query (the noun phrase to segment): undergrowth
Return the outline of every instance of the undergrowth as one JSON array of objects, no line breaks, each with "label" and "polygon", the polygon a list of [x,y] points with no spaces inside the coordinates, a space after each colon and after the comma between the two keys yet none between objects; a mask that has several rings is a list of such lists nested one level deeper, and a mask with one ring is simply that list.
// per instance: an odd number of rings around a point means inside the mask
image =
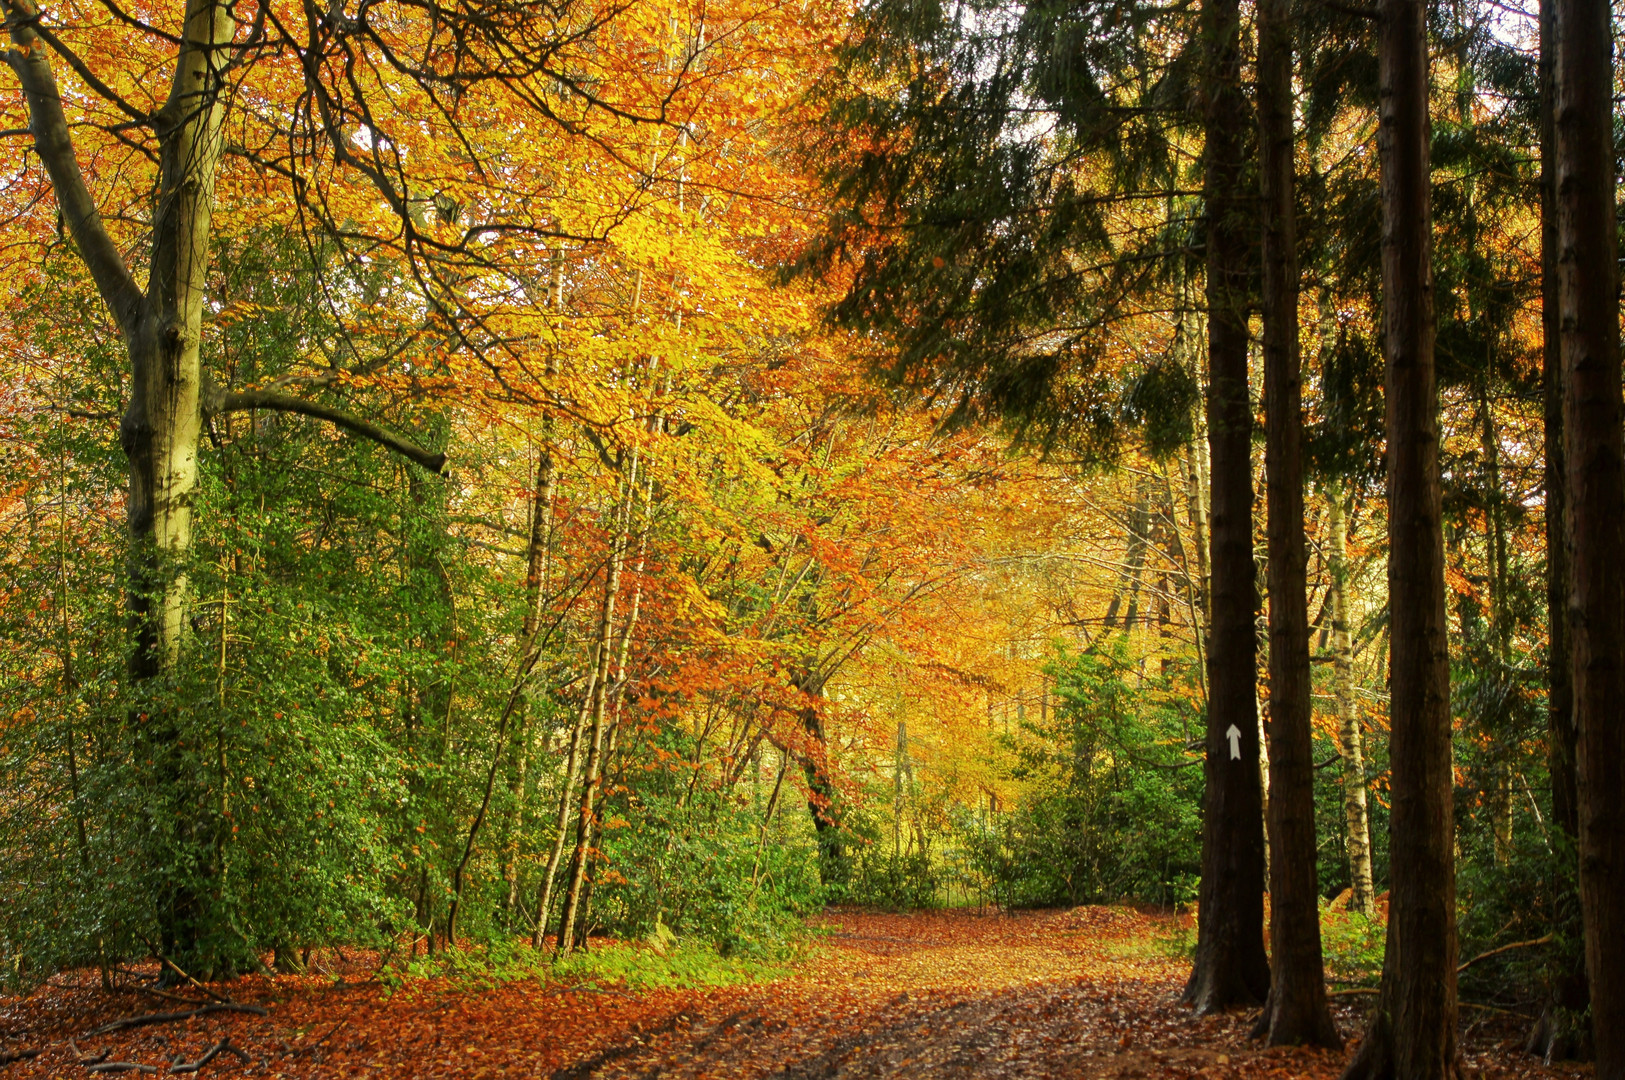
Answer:
[{"label": "undergrowth", "polygon": [[1366,916],[1357,912],[1322,909],[1321,934],[1324,963],[1328,979],[1335,983],[1352,987],[1374,987],[1380,978],[1386,937],[1386,926],[1380,919]]},{"label": "undergrowth", "polygon": [[[1333,910],[1323,906],[1321,913],[1321,940],[1324,965],[1328,979],[1339,985],[1353,987],[1374,987],[1380,978],[1385,944],[1385,926],[1381,920],[1354,912]],[[1161,953],[1175,959],[1193,960],[1197,939],[1197,921],[1181,919],[1154,933],[1150,943]]]}]

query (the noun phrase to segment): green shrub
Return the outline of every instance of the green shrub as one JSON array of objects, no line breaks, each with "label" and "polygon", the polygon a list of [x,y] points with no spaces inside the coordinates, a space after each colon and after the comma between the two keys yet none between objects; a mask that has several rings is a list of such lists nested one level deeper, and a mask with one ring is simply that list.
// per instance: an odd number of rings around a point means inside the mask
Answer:
[{"label": "green shrub", "polygon": [[1358,912],[1327,910],[1323,908],[1321,919],[1321,934],[1324,963],[1328,978],[1336,983],[1360,987],[1376,985],[1381,973],[1386,939],[1386,926],[1380,917],[1368,917]]}]

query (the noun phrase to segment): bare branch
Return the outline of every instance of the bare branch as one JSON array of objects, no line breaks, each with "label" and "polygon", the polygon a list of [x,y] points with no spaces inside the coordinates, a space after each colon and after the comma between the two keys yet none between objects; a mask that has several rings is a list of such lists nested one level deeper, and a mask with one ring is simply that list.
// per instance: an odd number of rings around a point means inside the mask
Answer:
[{"label": "bare branch", "polygon": [[1551,933],[1538,938],[1516,942],[1491,949],[1472,958],[1458,965],[1457,974],[1482,961],[1515,950],[1549,944],[1555,939]]},{"label": "bare branch", "polygon": [[326,421],[352,434],[379,444],[437,474],[444,474],[447,458],[446,454],[432,452],[407,439],[351,414],[330,406],[270,390],[251,390],[213,395],[205,404],[204,417],[229,412],[256,409],[294,413]]},{"label": "bare branch", "polygon": [[1343,14],[1369,20],[1374,20],[1378,18],[1377,8],[1363,5],[1339,2],[1339,0],[1318,0],[1323,6]]}]

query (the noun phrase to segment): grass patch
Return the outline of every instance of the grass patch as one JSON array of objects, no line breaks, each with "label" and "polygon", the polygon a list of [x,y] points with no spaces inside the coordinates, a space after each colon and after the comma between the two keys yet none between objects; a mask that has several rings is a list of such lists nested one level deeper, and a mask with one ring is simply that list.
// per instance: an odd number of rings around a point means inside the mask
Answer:
[{"label": "grass patch", "polygon": [[790,970],[789,965],[739,957],[724,957],[708,944],[679,942],[661,950],[648,943],[618,943],[562,958],[550,967],[548,981],[593,986],[619,986],[635,990],[658,988],[711,987],[766,981],[786,975]]},{"label": "grass patch", "polygon": [[1157,959],[1171,955],[1179,955],[1169,941],[1169,935],[1165,932],[1159,932],[1147,937],[1137,937],[1119,940],[1109,940],[1103,943],[1103,951],[1108,957],[1133,960]]},{"label": "grass patch", "polygon": [[1197,937],[1197,920],[1181,914],[1151,935],[1149,945],[1156,953],[1171,959],[1191,961],[1195,956]]},{"label": "grass patch", "polygon": [[525,939],[500,939],[466,944],[379,974],[391,991],[415,982],[439,979],[461,989],[477,989],[516,981],[535,980],[547,985],[580,986],[600,989],[617,988],[635,991],[660,988],[716,987],[768,981],[789,974],[791,957],[773,960],[738,955],[725,956],[708,942],[680,940],[668,931],[644,941],[599,941],[569,956],[556,957],[551,949],[534,950]]}]

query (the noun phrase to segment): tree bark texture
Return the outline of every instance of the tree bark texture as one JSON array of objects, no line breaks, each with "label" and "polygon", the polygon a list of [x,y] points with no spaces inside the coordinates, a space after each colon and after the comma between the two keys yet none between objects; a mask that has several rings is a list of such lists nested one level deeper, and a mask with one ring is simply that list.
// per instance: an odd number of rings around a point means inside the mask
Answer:
[{"label": "tree bark texture", "polygon": [[1598,1080],[1625,1079],[1625,561],[1625,441],[1622,418],[1614,153],[1612,35],[1610,6],[1602,0],[1556,0],[1555,108],[1559,307],[1570,563],[1569,626],[1577,742],[1579,876]]},{"label": "tree bark texture", "polygon": [[1582,1022],[1589,1003],[1578,885],[1578,843],[1577,734],[1574,711],[1568,609],[1571,574],[1566,505],[1561,328],[1558,265],[1559,244],[1556,202],[1555,64],[1556,0],[1542,0],[1540,7],[1540,190],[1542,293],[1542,361],[1544,420],[1544,517],[1547,569],[1548,652],[1546,666],[1548,694],[1548,763],[1552,794],[1552,844],[1556,861],[1553,933],[1558,943],[1553,952],[1549,999],[1531,1032],[1527,1048],[1548,1062],[1588,1055],[1591,1032]]},{"label": "tree bark texture", "polygon": [[170,93],[162,113],[168,120],[160,154],[159,196],[153,224],[153,250],[145,316],[127,341],[132,362],[131,398],[119,432],[129,463],[128,525],[131,542],[131,616],[135,623],[136,647],[131,661],[136,679],[149,679],[172,667],[178,657],[186,588],[186,563],[191,541],[191,506],[197,478],[197,450],[201,427],[201,324],[215,179],[223,147],[220,130],[224,113],[221,68],[230,53],[217,47],[230,42],[235,28],[226,5],[215,0],[188,0],[184,35]]},{"label": "tree bark texture", "polygon": [[1303,477],[1299,281],[1295,200],[1291,0],[1260,0],[1258,7],[1258,101],[1263,203],[1263,303],[1269,623],[1269,803],[1271,980],[1268,1003],[1258,1024],[1270,1045],[1342,1046],[1328,1008],[1320,938],[1313,777],[1312,709]]},{"label": "tree bark texture", "polygon": [[1390,622],[1391,770],[1390,911],[1383,974],[1377,1002],[1360,1048],[1344,1077],[1425,1080],[1458,1076],[1453,787],[1439,449],[1438,398],[1434,357],[1435,325],[1431,252],[1428,68],[1425,0],[1382,0],[1379,10],[1379,157],[1381,170],[1383,317],[1385,348]]},{"label": "tree bark texture", "polygon": [[1201,12],[1205,51],[1205,178],[1209,380],[1207,399],[1211,494],[1211,630],[1208,640],[1208,706],[1198,940],[1193,969],[1182,998],[1201,1014],[1263,1002],[1269,987],[1269,971],[1263,943],[1264,846],[1259,731],[1256,703],[1255,578],[1252,529],[1251,410],[1247,387],[1247,263],[1255,211],[1243,188],[1250,111],[1241,87],[1240,16],[1238,0],[1207,0]]}]

